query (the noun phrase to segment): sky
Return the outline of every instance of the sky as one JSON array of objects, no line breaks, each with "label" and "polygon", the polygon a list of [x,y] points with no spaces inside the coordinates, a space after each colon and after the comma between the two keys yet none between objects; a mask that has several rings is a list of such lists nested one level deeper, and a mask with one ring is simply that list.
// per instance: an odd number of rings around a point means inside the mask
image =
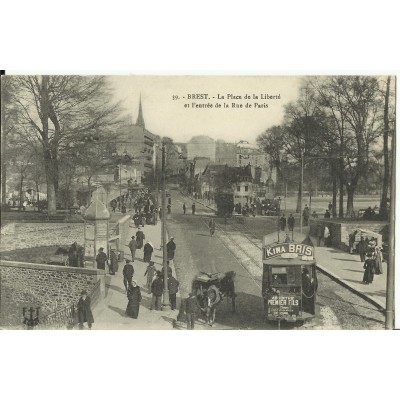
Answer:
[{"label": "sky", "polygon": [[[246,140],[251,143],[255,143],[257,136],[270,127],[282,123],[284,105],[296,99],[302,78],[295,76],[250,76],[204,75],[176,76],[158,75],[152,76],[123,75],[109,77],[110,84],[114,89],[115,99],[121,102],[127,113],[131,113],[134,124],[138,114],[139,99],[141,95],[143,113],[146,129],[155,134],[172,138],[176,142],[188,142],[192,136],[204,135],[230,142],[237,142],[241,140]],[[188,99],[189,94],[207,94],[209,98]],[[193,102],[197,105],[211,104],[213,108],[199,108],[193,107]],[[261,95],[280,96],[280,99],[261,99]],[[232,108],[232,103],[241,104],[243,108]],[[241,97],[240,99],[228,98],[228,94]],[[216,108],[216,103],[221,104],[221,108]],[[252,108],[245,108],[247,102]],[[246,93],[251,99],[245,98]],[[230,108],[224,107],[225,102]],[[173,96],[179,96],[174,101]],[[256,102],[262,107],[256,107]],[[218,95],[225,98],[218,99]],[[185,109],[185,104],[190,105]],[[254,94],[258,99],[253,98]]]}]

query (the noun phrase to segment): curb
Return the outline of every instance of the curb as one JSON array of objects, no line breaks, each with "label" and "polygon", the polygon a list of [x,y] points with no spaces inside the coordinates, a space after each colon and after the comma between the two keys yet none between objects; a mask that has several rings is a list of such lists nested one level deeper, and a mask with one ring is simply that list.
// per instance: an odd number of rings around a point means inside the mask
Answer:
[{"label": "curb", "polygon": [[339,277],[335,274],[330,271],[325,267],[320,264],[316,264],[317,269],[338,283],[342,286],[348,289],[355,294],[362,298],[376,307],[377,307],[380,312],[384,313],[386,312],[386,308],[370,296],[365,294],[361,292],[352,285],[346,282]]}]

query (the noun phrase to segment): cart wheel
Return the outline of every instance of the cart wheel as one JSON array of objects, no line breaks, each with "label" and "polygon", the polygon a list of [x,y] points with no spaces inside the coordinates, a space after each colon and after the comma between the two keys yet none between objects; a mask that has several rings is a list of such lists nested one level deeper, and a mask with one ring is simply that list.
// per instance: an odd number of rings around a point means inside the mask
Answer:
[{"label": "cart wheel", "polygon": [[214,302],[218,299],[217,298],[219,292],[218,288],[214,285],[212,285],[208,288],[207,293],[208,291],[208,295],[212,302]]}]

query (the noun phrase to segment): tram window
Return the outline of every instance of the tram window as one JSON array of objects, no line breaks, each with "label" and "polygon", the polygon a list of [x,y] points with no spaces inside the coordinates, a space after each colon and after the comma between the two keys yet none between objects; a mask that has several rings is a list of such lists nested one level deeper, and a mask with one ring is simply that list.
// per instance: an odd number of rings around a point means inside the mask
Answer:
[{"label": "tram window", "polygon": [[271,271],[272,276],[271,285],[287,285],[287,280],[288,282],[287,276],[287,272],[286,267],[273,267],[272,266]]}]

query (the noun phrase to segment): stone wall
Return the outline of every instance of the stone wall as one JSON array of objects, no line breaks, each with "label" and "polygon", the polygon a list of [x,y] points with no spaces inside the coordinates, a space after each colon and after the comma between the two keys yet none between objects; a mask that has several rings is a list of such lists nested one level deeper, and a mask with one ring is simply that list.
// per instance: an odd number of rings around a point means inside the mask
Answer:
[{"label": "stone wall", "polygon": [[29,248],[56,245],[70,245],[76,241],[79,245],[84,245],[84,223],[73,223],[69,224],[63,223],[15,223],[13,227],[3,232],[1,236],[0,251],[6,251],[25,248]]},{"label": "stone wall", "polygon": [[101,291],[103,298],[105,291],[105,271],[99,270],[66,267],[40,264],[34,264],[0,260],[0,325],[17,325],[21,323],[22,307],[41,307],[41,315],[43,316],[55,310],[74,303],[76,304],[80,296],[80,292],[84,289],[90,292],[96,284],[97,280],[101,280]]}]

